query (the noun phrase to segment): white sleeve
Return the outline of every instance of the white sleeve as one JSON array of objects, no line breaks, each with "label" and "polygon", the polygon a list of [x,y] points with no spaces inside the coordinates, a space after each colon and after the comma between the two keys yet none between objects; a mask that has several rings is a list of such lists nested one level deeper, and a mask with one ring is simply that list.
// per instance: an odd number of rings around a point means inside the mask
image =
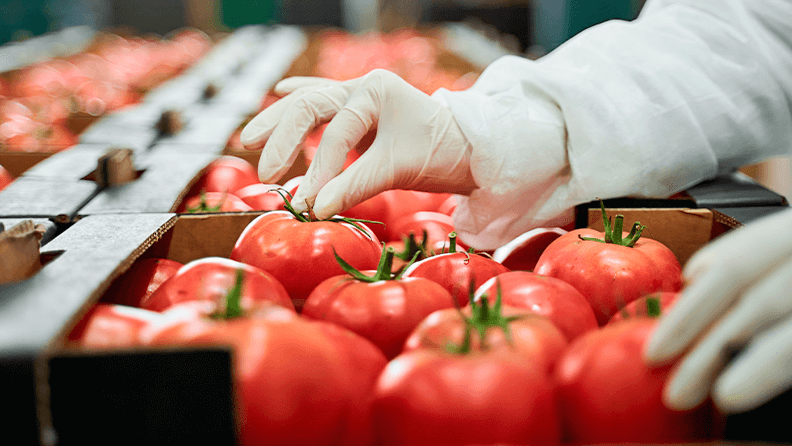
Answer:
[{"label": "white sleeve", "polygon": [[438,91],[433,97],[449,107],[474,148],[470,168],[479,187],[470,197],[458,197],[459,207],[454,217],[461,240],[480,249],[496,248],[531,228],[569,223],[573,206],[599,197],[638,196],[665,197],[722,172],[771,156],[788,153],[792,145],[792,0],[650,0],[639,18],[633,22],[611,21],[588,29],[537,62],[506,56],[490,65],[471,89],[461,92]]}]

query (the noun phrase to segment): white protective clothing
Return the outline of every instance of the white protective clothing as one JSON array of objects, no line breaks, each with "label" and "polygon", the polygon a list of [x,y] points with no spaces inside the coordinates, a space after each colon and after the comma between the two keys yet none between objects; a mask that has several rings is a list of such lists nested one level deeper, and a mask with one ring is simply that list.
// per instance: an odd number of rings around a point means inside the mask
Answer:
[{"label": "white protective clothing", "polygon": [[[375,70],[362,77],[344,82],[316,78],[294,77],[278,83],[276,93],[288,95],[260,113],[243,129],[241,140],[249,146],[266,143],[259,164],[259,177],[264,182],[271,182],[280,178],[296,158],[300,143],[316,124],[332,119],[324,132],[315,156],[292,201],[296,210],[306,211],[305,199],[310,201],[318,218],[327,218],[387,189],[441,190],[457,193],[468,193],[476,187],[470,172],[470,155],[472,148],[447,108],[407,83],[390,71]],[[360,158],[342,173],[347,153],[355,147],[373,126],[377,126],[376,139]]]},{"label": "white protective clothing", "polygon": [[[447,121],[443,112],[410,94],[421,106],[412,107],[395,92],[373,89],[363,81],[344,84],[344,94],[327,95],[322,83],[309,87],[305,81],[295,108],[288,111],[285,106],[264,112],[244,129],[241,140],[251,148],[260,147],[272,135],[262,156],[261,180],[270,182],[282,175],[297,156],[293,150],[309,128],[331,118],[354,96],[355,106],[342,116],[351,130],[343,131],[340,124],[324,136],[318,152],[333,151],[313,173],[298,198],[310,198],[339,171],[341,155],[359,138],[362,127],[378,123],[393,157],[378,160],[371,156],[350,175],[317,198],[317,210],[322,216],[353,205],[374,191],[422,184],[415,172],[430,163],[437,145],[466,144],[446,130],[458,124],[470,145],[470,153],[459,157],[444,149],[456,175],[464,176],[466,160],[476,187],[468,196],[459,195],[454,221],[461,240],[479,249],[494,249],[534,227],[563,225],[571,221],[573,206],[595,199],[623,196],[667,196],[717,174],[766,157],[787,153],[792,145],[792,0],[649,0],[637,21],[611,21],[588,29],[538,61],[506,56],[488,67],[473,87],[463,92],[438,91],[431,97],[449,108],[457,124]],[[446,184],[436,179],[422,189],[467,193],[455,177]],[[373,177],[369,170],[398,156],[404,163],[375,171],[389,176]],[[443,114],[440,126],[424,120],[433,113]],[[401,182],[402,169],[409,169],[413,185]],[[283,92],[297,89],[297,85],[278,85]],[[378,118],[385,111],[398,122]],[[272,131],[279,118],[283,129]],[[357,95],[356,86],[366,85]],[[440,157],[435,165],[448,162]],[[383,94],[393,101],[381,101]]]},{"label": "white protective clothing", "polygon": [[[725,235],[698,251],[686,264],[684,274],[689,283],[676,305],[661,321],[647,347],[646,356],[648,360],[661,363],[676,356],[693,346],[674,372],[665,389],[664,400],[669,407],[682,410],[699,406],[711,392],[714,402],[724,412],[733,413],[752,409],[792,387],[792,284],[792,240],[788,231],[792,224],[792,209],[770,216]],[[723,370],[731,353],[744,347],[743,351]]]}]

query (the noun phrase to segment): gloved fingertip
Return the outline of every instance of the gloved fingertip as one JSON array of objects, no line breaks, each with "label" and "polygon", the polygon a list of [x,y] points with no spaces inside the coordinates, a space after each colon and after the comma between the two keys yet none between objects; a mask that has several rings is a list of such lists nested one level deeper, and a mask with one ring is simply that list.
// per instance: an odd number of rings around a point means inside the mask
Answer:
[{"label": "gloved fingertip", "polygon": [[262,131],[258,126],[252,125],[249,122],[242,130],[240,134],[240,141],[244,146],[252,145],[258,142],[262,139]]},{"label": "gloved fingertip", "polygon": [[342,208],[341,200],[329,198],[326,193],[324,195],[320,190],[320,194],[317,197],[314,204],[314,211],[317,217],[321,219],[331,218],[341,212]]},{"label": "gloved fingertip", "polygon": [[673,376],[667,383],[662,396],[664,405],[670,409],[680,411],[685,411],[693,409],[701,404],[706,397],[707,391],[702,392],[700,389],[694,387],[678,376]]}]

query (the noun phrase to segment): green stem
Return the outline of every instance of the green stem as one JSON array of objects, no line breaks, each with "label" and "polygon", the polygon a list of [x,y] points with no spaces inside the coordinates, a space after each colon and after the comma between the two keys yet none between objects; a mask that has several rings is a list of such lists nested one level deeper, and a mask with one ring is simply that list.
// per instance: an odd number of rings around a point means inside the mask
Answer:
[{"label": "green stem", "polygon": [[657,318],[661,316],[661,310],[660,301],[658,297],[651,296],[646,299],[647,313],[649,317]]},{"label": "green stem", "polygon": [[[402,269],[398,274],[393,274],[392,270],[395,251],[393,247],[388,247],[383,250],[376,272],[370,276],[363,273],[352,266],[342,258],[338,254],[333,247],[334,255],[338,263],[345,272],[357,280],[362,282],[371,283],[389,280],[399,280],[406,268]],[[417,257],[417,252],[410,263],[411,265]]]},{"label": "green stem", "polygon": [[242,306],[241,298],[245,270],[240,268],[241,269],[236,270],[235,283],[234,285],[223,299],[223,309],[220,309],[215,313],[210,316],[215,319],[223,319],[227,320],[244,316],[245,312]]},{"label": "green stem", "polygon": [[604,239],[592,237],[587,237],[579,236],[580,240],[615,244],[628,247],[633,247],[640,237],[642,232],[646,227],[639,222],[635,222],[632,226],[630,233],[625,239],[623,236],[623,225],[624,215],[615,215],[615,221],[611,225],[611,219],[607,215],[605,209],[604,202],[600,199],[604,230]]},{"label": "green stem", "polygon": [[206,198],[206,192],[202,190],[200,196],[200,201],[198,206],[193,208],[187,208],[187,213],[210,212],[218,212],[221,208],[225,200],[227,195],[224,195],[217,205],[212,207],[208,205]]}]

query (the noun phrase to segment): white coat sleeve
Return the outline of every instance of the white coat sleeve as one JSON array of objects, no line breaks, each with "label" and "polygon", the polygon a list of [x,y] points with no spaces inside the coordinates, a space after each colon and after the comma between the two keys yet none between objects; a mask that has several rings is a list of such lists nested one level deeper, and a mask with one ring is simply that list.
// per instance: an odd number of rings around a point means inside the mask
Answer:
[{"label": "white coat sleeve", "polygon": [[792,145],[792,0],[649,0],[639,18],[632,22],[611,21],[586,30],[538,61],[506,56],[487,68],[473,87],[464,92],[437,91],[433,97],[447,105],[472,145],[471,171],[479,188],[468,197],[458,197],[458,208],[454,218],[461,240],[480,249],[496,248],[529,229],[571,222],[573,206],[599,197],[640,196],[664,197],[742,165],[789,152]]}]

